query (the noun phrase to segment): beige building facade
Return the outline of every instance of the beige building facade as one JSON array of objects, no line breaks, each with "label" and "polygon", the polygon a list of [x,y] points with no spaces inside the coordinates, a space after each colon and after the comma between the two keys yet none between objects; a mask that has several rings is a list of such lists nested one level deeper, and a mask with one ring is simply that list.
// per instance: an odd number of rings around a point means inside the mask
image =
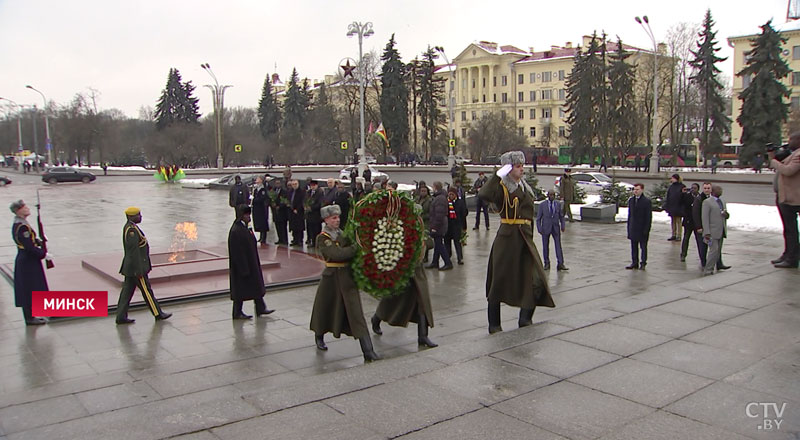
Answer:
[{"label": "beige building facade", "polygon": [[[749,85],[752,78],[748,77],[742,77],[735,75],[745,67],[747,61],[744,53],[752,49],[751,43],[760,35],[760,31],[756,33],[728,38],[728,44],[734,49],[734,70],[732,94],[733,94],[732,113],[731,142],[735,144],[741,144],[742,128],[737,121],[742,109],[742,101],[737,96]],[[792,71],[783,81],[787,88],[791,90],[790,103],[790,111],[800,110],[800,20],[793,20],[786,23],[772,27],[788,40],[783,46],[781,55]],[[788,139],[788,134],[784,129],[783,139]]]}]

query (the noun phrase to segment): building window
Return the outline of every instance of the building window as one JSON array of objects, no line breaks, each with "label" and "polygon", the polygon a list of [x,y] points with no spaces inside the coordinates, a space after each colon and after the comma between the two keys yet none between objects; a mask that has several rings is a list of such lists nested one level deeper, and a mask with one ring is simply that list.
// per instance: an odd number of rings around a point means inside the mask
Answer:
[{"label": "building window", "polygon": [[530,73],[530,78],[529,82],[532,84],[535,83],[536,75],[535,73]]},{"label": "building window", "polygon": [[504,120],[506,119],[506,112],[505,110],[501,110],[501,119]]},{"label": "building window", "polygon": [[559,116],[562,120],[566,119],[566,111],[563,109],[565,108],[559,108]]},{"label": "building window", "polygon": [[487,80],[486,78],[482,78],[482,87],[485,88],[486,88],[486,80]]},{"label": "building window", "polygon": [[486,96],[484,93],[482,96],[482,102],[485,103],[486,101]]},{"label": "building window", "polygon": [[524,120],[524,111],[525,110],[522,109],[518,110],[518,119],[522,120],[523,118]]},{"label": "building window", "polygon": [[800,97],[791,97],[791,102],[790,106],[792,111],[796,111],[796,110],[800,109]]},{"label": "building window", "polygon": [[530,134],[529,132],[530,137],[535,137],[536,135],[536,128],[534,127],[530,127]]},{"label": "building window", "polygon": [[476,86],[476,81],[474,78],[472,81],[472,88],[475,88]]},{"label": "building window", "polygon": [[797,60],[800,59],[800,46],[793,46],[793,51],[792,49],[793,56],[793,60]]},{"label": "building window", "polygon": [[742,87],[745,88],[749,87],[749,86],[751,82],[752,78],[750,74],[747,74],[742,77]]},{"label": "building window", "polygon": [[507,86],[508,84],[508,77],[505,75],[504,74],[501,78],[501,82],[502,86]]},{"label": "building window", "polygon": [[564,126],[559,126],[559,137],[565,138],[566,136],[566,130]]},{"label": "building window", "polygon": [[467,79],[465,78],[463,79],[462,80],[462,88],[467,88]]},{"label": "building window", "polygon": [[530,114],[530,119],[536,119],[536,110],[535,108],[531,108],[529,112]]},{"label": "building window", "polygon": [[564,89],[559,89],[558,92],[558,99],[561,100],[565,100],[566,98],[566,90]]},{"label": "building window", "polygon": [[508,94],[504,92],[504,93],[501,94],[501,98],[503,103],[507,103],[508,101]]},{"label": "building window", "polygon": [[496,87],[497,85],[497,77],[493,77],[493,87]]},{"label": "building window", "polygon": [[472,111],[471,114],[471,118],[473,121],[477,119],[477,113],[476,111]]},{"label": "building window", "polygon": [[550,126],[544,126],[543,129],[543,137],[546,138],[550,137],[550,135],[551,129],[550,131]]},{"label": "building window", "polygon": [[793,86],[800,85],[800,72],[792,72],[792,84]]},{"label": "building window", "polygon": [[558,73],[558,80],[560,81],[564,81],[565,79],[565,71],[563,70],[559,70]]},{"label": "building window", "polygon": [[523,84],[524,82],[524,74],[519,74],[518,77],[518,84]]},{"label": "building window", "polygon": [[461,114],[461,121],[465,121],[467,120],[466,117],[466,111],[462,111]]},{"label": "building window", "polygon": [[542,73],[542,82],[550,82],[552,78],[552,73],[549,71]]},{"label": "building window", "polygon": [[551,118],[552,112],[551,108],[543,108],[542,110],[541,108],[542,118]]},{"label": "building window", "polygon": [[524,100],[524,92],[518,92],[518,102],[523,102]]},{"label": "building window", "polygon": [[496,92],[494,95],[493,93],[493,97],[492,102],[497,102],[496,96]]},{"label": "building window", "polygon": [[541,91],[542,96],[542,100],[551,100],[552,98],[552,90],[550,89],[546,89]]},{"label": "building window", "polygon": [[467,130],[466,128],[462,128],[461,131],[462,137],[461,135],[462,139],[466,139],[467,137]]},{"label": "building window", "polygon": [[536,91],[529,91],[530,101],[535,101],[536,99]]},{"label": "building window", "polygon": [[518,132],[520,136],[524,136],[524,127],[519,127],[518,130]]}]

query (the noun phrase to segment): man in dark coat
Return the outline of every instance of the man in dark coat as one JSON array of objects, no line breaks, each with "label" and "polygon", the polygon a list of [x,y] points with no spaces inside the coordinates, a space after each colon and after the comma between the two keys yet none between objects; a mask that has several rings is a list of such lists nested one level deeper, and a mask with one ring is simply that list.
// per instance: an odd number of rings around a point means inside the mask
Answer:
[{"label": "man in dark coat", "polygon": [[299,182],[294,179],[289,181],[289,191],[288,195],[289,203],[289,228],[292,233],[292,246],[303,246],[303,237],[305,226],[305,214],[304,209],[305,191],[299,187]]},{"label": "man in dark coat", "polygon": [[235,211],[237,206],[242,204],[249,205],[250,201],[250,195],[249,188],[243,184],[240,176],[236,174],[234,184],[231,188],[229,194],[229,204]]},{"label": "man in dark coat", "polygon": [[346,189],[344,184],[338,180],[336,183],[336,194],[334,199],[334,203],[341,209],[340,222],[341,228],[344,228],[346,226],[350,210],[351,196]]},{"label": "man in dark coat", "polygon": [[[628,201],[627,236],[631,244],[631,249],[632,263],[625,269],[645,269],[647,262],[647,246],[652,219],[652,207],[650,199],[643,194],[644,190],[644,184],[640,183],[635,183],[633,192],[634,194]],[[639,252],[641,249],[641,259]]]},{"label": "man in dark coat", "polygon": [[368,165],[364,170],[362,176],[367,184],[372,182],[372,173]]},{"label": "man in dark coat", "polygon": [[289,213],[288,190],[285,183],[277,179],[273,179],[269,190],[270,204],[273,214],[273,222],[275,226],[278,239],[275,243],[277,245],[288,245],[288,231],[287,229],[289,217]]},{"label": "man in dark coat", "polygon": [[[314,241],[316,236],[321,232],[322,226],[322,221],[320,211],[323,205],[323,194],[318,185],[318,181],[312,180],[309,185],[310,189],[306,195],[305,206],[306,210],[305,215],[307,234],[307,243],[309,247],[314,247]],[[332,193],[336,188],[331,188]]]},{"label": "man in dark coat", "polygon": [[[333,178],[328,178],[326,181],[326,186],[323,191],[323,199],[322,206],[326,206],[331,205],[335,203],[335,199],[337,192],[337,180]],[[310,237],[311,241],[317,236],[315,235]]]},{"label": "man in dark coat", "polygon": [[253,316],[243,313],[243,301],[254,300],[256,316],[267,315],[275,311],[267,309],[263,298],[265,294],[265,285],[258,251],[254,234],[248,227],[251,217],[251,208],[246,205],[238,205],[237,210],[237,218],[233,223],[229,232],[228,241],[230,297],[233,302],[232,319],[249,319]]},{"label": "man in dark coat", "polygon": [[316,238],[316,252],[325,262],[326,267],[323,271],[313,304],[310,328],[315,333],[315,343],[318,349],[324,351],[328,349],[324,341],[324,333],[331,332],[337,339],[343,334],[359,339],[365,362],[382,359],[374,350],[364,316],[360,295],[352,276],[352,270],[349,264],[356,254],[356,244],[343,235],[339,225],[340,208],[336,205],[322,207],[321,214],[325,223],[322,231]]},{"label": "man in dark coat", "polygon": [[571,169],[566,167],[559,183],[559,191],[560,197],[563,202],[563,207],[565,214],[568,218],[569,222],[573,222],[573,218],[570,205],[574,201],[575,193],[575,187],[574,182],[571,176]]},{"label": "man in dark coat", "polygon": [[681,205],[683,216],[683,231],[684,235],[682,240],[681,247],[680,261],[685,262],[688,251],[689,242],[693,233],[695,233],[695,229],[693,213],[693,208],[694,202],[699,193],[700,185],[694,182],[691,186],[691,190],[684,188],[681,198]]},{"label": "man in dark coat", "polygon": [[457,187],[451,186],[448,190],[448,219],[447,232],[445,235],[445,246],[449,254],[452,255],[452,249],[454,244],[457,258],[457,264],[463,265],[463,252],[461,239],[462,235],[464,218],[466,220],[467,212],[466,204],[463,198],[459,198],[457,192]]},{"label": "man in dark coat", "polygon": [[637,172],[641,171],[641,165],[642,159],[640,154],[638,153],[637,153],[634,160],[635,171]]},{"label": "man in dark coat", "polygon": [[685,186],[681,181],[680,177],[677,173],[672,175],[670,179],[671,183],[667,190],[664,205],[664,209],[671,218],[671,235],[667,241],[681,241],[681,234],[683,211],[683,207],[681,203],[683,190]]},{"label": "man in dark coat", "polygon": [[[429,223],[430,236],[434,239],[434,250],[432,259],[430,264],[424,267],[431,269],[450,270],[454,268],[444,241],[447,232],[448,224],[448,201],[444,191],[442,182],[435,181],[433,185],[434,192],[433,199],[430,206]],[[443,258],[444,266],[439,267],[439,257]]]},{"label": "man in dark coat", "polygon": [[165,320],[172,316],[172,313],[163,312],[157,300],[152,291],[148,276],[151,269],[148,240],[138,225],[142,220],[140,208],[130,207],[125,210],[127,221],[123,229],[123,235],[124,255],[120,270],[120,274],[124,275],[124,279],[117,306],[116,319],[117,324],[129,324],[136,321],[127,317],[129,306],[134,290],[138,287],[141,292],[147,306],[150,311],[154,316],[156,320]]},{"label": "man in dark coat", "polygon": [[501,224],[493,243],[489,258],[486,282],[487,310],[490,334],[502,331],[500,307],[501,303],[520,308],[518,324],[521,327],[532,325],[532,319],[536,306],[555,307],[539,253],[533,241],[533,229],[535,196],[532,189],[523,178],[525,158],[521,150],[504,153],[501,157],[501,167],[480,190],[478,196],[488,203],[492,203],[500,208]]},{"label": "man in dark coat", "polygon": [[[476,215],[475,226],[472,230],[478,230],[480,225],[481,212],[483,212],[484,220],[486,229],[489,230],[489,214],[488,205],[484,202],[478,197],[476,203]],[[487,178],[482,170],[478,177],[473,184],[473,190],[476,194],[487,181]]]},{"label": "man in dark coat", "polygon": [[549,247],[549,238],[553,238],[556,254],[558,271],[569,270],[564,264],[564,260],[561,242],[561,233],[565,231],[566,224],[564,214],[561,208],[561,204],[555,198],[555,192],[551,189],[547,194],[547,200],[540,204],[537,212],[536,221],[537,229],[542,236],[544,266],[544,270],[550,270]]},{"label": "man in dark coat", "polygon": [[267,233],[269,230],[269,196],[267,190],[267,185],[266,180],[259,176],[256,181],[256,186],[254,190],[252,202],[252,217],[254,230],[259,232],[259,243],[266,244],[267,237]]},{"label": "man in dark coat", "polygon": [[26,219],[30,214],[30,209],[21,199],[10,204],[10,209],[15,215],[12,227],[12,236],[17,248],[17,254],[14,267],[14,278],[15,306],[22,308],[26,325],[41,325],[47,323],[44,319],[32,316],[32,291],[49,291],[41,259],[51,259],[50,255],[44,251],[41,240],[37,239],[35,231],[28,223]]}]

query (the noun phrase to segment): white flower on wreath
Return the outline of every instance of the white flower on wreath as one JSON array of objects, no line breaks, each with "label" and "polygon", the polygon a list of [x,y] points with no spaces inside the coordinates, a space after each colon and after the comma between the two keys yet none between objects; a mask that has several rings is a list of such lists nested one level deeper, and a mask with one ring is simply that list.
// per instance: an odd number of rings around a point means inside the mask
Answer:
[{"label": "white flower on wreath", "polygon": [[398,220],[393,221],[384,217],[378,220],[372,245],[376,263],[378,269],[384,272],[394,270],[403,255],[404,247],[404,231],[402,227],[402,221]]}]

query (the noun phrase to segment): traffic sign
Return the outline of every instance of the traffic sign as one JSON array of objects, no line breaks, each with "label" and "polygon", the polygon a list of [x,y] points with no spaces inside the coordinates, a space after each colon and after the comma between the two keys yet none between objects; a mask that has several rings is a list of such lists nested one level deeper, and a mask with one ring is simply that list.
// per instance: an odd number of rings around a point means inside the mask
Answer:
[{"label": "traffic sign", "polygon": [[348,148],[348,142],[346,141],[341,141],[340,144],[340,148],[343,150],[347,150]]},{"label": "traffic sign", "polygon": [[456,145],[456,140],[454,139],[449,139],[449,146],[450,148],[454,148]]},{"label": "traffic sign", "polygon": [[235,144],[234,147],[234,151],[238,153],[242,152],[242,148],[243,148],[241,144]]}]

